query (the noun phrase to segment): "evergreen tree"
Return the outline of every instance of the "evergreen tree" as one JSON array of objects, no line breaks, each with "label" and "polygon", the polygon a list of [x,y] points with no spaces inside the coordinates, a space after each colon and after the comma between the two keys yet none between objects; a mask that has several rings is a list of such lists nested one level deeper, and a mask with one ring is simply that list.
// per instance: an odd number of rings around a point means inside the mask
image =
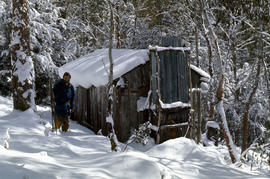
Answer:
[{"label": "evergreen tree", "polygon": [[29,9],[28,4],[28,0],[13,0],[12,3],[12,38],[11,45],[12,75],[13,100],[14,109],[21,110],[26,110],[29,108],[35,109],[35,99],[34,101],[35,93],[35,85],[34,83],[35,79],[34,68],[32,59],[30,55],[30,38],[29,21],[29,17],[28,13]]},{"label": "evergreen tree", "polygon": [[9,96],[11,95],[11,61],[9,51],[10,53],[9,48],[11,33],[12,24],[11,17],[11,1],[7,0],[4,0],[0,2],[0,95]]}]

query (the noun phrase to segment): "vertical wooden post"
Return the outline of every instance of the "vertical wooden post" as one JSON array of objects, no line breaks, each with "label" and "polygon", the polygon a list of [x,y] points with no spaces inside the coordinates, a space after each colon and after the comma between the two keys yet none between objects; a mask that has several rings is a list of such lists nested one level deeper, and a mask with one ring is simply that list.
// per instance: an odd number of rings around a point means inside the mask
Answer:
[{"label": "vertical wooden post", "polygon": [[190,115],[190,138],[193,139],[194,139],[194,115],[193,117],[194,113],[193,99],[192,90],[192,84],[191,69],[190,67],[191,63],[190,57],[189,53],[187,53],[188,57],[188,61],[189,75],[189,90],[190,102],[191,106]]},{"label": "vertical wooden post", "polygon": [[155,56],[157,64],[158,69],[156,79],[157,77],[157,82],[158,82],[157,84],[158,94],[157,107],[156,105],[158,112],[158,121],[157,128],[158,126],[157,136],[156,143],[159,144],[160,142],[160,126],[162,118],[162,114],[161,107],[159,103],[159,100],[161,100],[160,84],[160,60],[158,56],[157,49],[155,52]]},{"label": "vertical wooden post", "polygon": [[200,143],[201,135],[201,102],[200,98],[201,96],[201,92],[200,89],[197,93],[198,103],[198,111],[196,112],[198,112],[197,116],[198,114],[198,118],[197,133],[197,143]]}]

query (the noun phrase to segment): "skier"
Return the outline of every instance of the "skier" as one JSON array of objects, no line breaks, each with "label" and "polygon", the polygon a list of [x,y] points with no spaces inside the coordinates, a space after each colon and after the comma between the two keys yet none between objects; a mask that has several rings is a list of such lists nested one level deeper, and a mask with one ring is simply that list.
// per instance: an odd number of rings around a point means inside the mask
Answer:
[{"label": "skier", "polygon": [[62,79],[61,79],[55,83],[53,90],[55,102],[55,116],[56,114],[55,124],[56,130],[61,128],[62,126],[62,131],[67,132],[69,127],[69,123],[68,114],[69,116],[70,112],[74,112],[74,89],[70,82],[71,76],[68,72],[65,72]]}]

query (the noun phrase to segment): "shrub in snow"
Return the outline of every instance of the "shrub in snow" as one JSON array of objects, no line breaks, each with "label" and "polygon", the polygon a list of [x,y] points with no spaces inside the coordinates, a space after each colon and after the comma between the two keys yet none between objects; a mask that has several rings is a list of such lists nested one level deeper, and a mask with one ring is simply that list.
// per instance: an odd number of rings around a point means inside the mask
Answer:
[{"label": "shrub in snow", "polygon": [[7,128],[6,133],[4,139],[4,145],[3,143],[4,148],[9,149],[9,141],[10,139],[9,128]]},{"label": "shrub in snow", "polygon": [[259,170],[266,169],[270,170],[270,123],[268,120],[265,125],[264,132],[252,143],[248,149],[244,152],[243,153],[241,157],[241,160],[244,164],[249,165],[251,170]]},{"label": "shrub in snow", "polygon": [[151,131],[151,128],[152,124],[148,121],[148,122],[141,124],[138,129],[134,129],[132,132],[132,134],[129,140],[128,139],[127,145],[135,141],[135,142],[140,143],[144,145],[146,145],[148,143]]},{"label": "shrub in snow", "polygon": [[209,89],[209,85],[207,83],[203,82],[201,82],[201,87],[202,93],[207,93]]},{"label": "shrub in snow", "polygon": [[203,140],[204,145],[206,145],[206,147],[209,143],[209,141],[213,141],[216,146],[218,145],[219,132],[220,128],[218,123],[214,121],[207,121],[206,126],[206,132],[203,136],[202,138]]},{"label": "shrub in snow", "polygon": [[104,135],[102,133],[102,129],[100,129],[97,133],[97,135]]},{"label": "shrub in snow", "polygon": [[49,136],[49,132],[52,130],[52,126],[48,123],[47,123],[43,126],[45,126],[44,134],[45,136]]},{"label": "shrub in snow", "polygon": [[4,148],[9,149],[9,144],[7,140],[4,140]]}]

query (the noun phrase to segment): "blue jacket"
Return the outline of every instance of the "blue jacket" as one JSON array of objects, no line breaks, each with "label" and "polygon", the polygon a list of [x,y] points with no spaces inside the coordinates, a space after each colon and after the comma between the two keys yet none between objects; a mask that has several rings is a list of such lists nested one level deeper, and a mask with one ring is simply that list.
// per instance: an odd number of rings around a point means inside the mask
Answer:
[{"label": "blue jacket", "polygon": [[60,105],[64,104],[68,102],[67,92],[68,88],[64,80],[62,79],[61,79],[55,83],[53,89],[54,97],[56,104],[56,105]]},{"label": "blue jacket", "polygon": [[62,79],[61,79],[55,83],[53,89],[54,97],[56,105],[55,106],[55,113],[57,117],[60,117],[65,118],[68,114],[68,108],[67,104],[68,100],[67,94],[68,88],[64,80]]},{"label": "blue jacket", "polygon": [[70,83],[67,89],[67,95],[68,101],[70,105],[69,107],[68,105],[68,115],[70,115],[70,110],[73,109],[74,109],[75,105],[75,95],[74,88]]}]

